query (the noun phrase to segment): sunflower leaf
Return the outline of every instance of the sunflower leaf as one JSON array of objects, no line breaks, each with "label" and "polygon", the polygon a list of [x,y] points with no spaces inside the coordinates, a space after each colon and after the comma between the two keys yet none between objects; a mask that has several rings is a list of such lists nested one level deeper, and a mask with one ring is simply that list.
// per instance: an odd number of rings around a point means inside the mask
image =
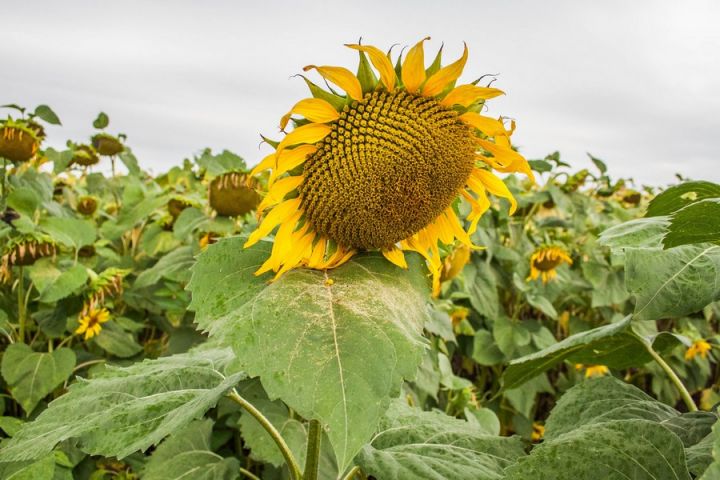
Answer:
[{"label": "sunflower leaf", "polygon": [[80,447],[84,452],[95,455],[123,457],[156,444],[169,434],[181,428],[213,407],[223,395],[243,378],[243,373],[227,373],[225,367],[234,359],[230,349],[213,349],[206,346],[191,352],[134,364],[125,368],[110,367],[91,380],[83,380],[71,385],[67,393],[57,399],[33,421],[25,424],[0,450],[0,462],[34,459],[49,453],[57,444],[66,439],[78,439]]},{"label": "sunflower leaf", "polygon": [[20,404],[26,413],[30,414],[41,400],[68,379],[71,374],[76,362],[75,352],[67,348],[61,348],[49,353],[34,352],[28,345],[20,343],[14,343],[7,348],[2,359],[2,376],[10,388],[11,394]]},{"label": "sunflower leaf", "polygon": [[211,480],[218,479],[229,480],[239,478],[240,462],[235,458],[224,458],[213,451],[211,447],[212,419],[197,420],[179,430],[163,441],[153,453],[145,468],[142,478],[146,480],[158,480],[190,478],[197,480]]},{"label": "sunflower leaf", "polygon": [[421,335],[423,324],[429,317],[427,280],[421,258],[414,254],[408,255],[409,270],[401,270],[377,254],[358,255],[342,266],[327,272],[296,268],[268,286],[269,274],[258,277],[253,275],[270,253],[271,244],[262,242],[250,249],[243,250],[244,237],[228,238],[210,247],[198,258],[189,287],[193,294],[191,306],[196,312],[196,322],[213,336],[233,347],[243,368],[252,376],[258,376],[271,399],[280,398],[294,410],[308,419],[318,419],[323,423],[338,460],[339,469],[343,471],[373,433],[391,398],[399,394],[402,380],[413,378],[421,361],[424,341]]},{"label": "sunflower leaf", "polygon": [[457,419],[438,412],[426,412],[410,407],[398,400],[394,402],[382,420],[379,431],[369,445],[365,446],[356,459],[357,464],[367,473],[377,478],[392,480],[411,478],[468,478],[503,479],[503,470],[524,454],[524,446],[519,437],[502,437],[488,434],[479,424]]}]

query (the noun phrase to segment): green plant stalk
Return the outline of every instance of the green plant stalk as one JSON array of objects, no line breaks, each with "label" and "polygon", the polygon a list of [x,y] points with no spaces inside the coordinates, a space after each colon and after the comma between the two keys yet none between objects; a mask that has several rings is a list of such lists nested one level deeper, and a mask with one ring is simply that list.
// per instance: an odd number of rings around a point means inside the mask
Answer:
[{"label": "green plant stalk", "polygon": [[261,480],[261,479],[248,470],[244,468],[241,467],[239,470],[240,473],[246,477],[252,480]]},{"label": "green plant stalk", "polygon": [[2,156],[2,163],[3,161],[2,170],[2,174],[1,178],[2,186],[2,194],[0,198],[0,210],[4,211],[6,206],[7,190],[6,178],[7,166],[7,159]]},{"label": "green plant stalk", "polygon": [[358,466],[354,466],[343,478],[343,480],[351,480],[357,475],[360,473],[360,469]]},{"label": "green plant stalk", "polygon": [[645,341],[644,342],[646,349],[656,362],[666,373],[679,392],[689,411],[699,411],[686,387],[684,385],[681,380],[667,362],[654,350],[649,342]]},{"label": "green plant stalk", "polygon": [[227,396],[234,401],[254,417],[273,439],[280,450],[289,468],[291,478],[295,480],[303,480],[302,474],[298,463],[287,444],[275,427],[272,424],[258,409],[237,393],[238,392],[234,389],[229,392]]},{"label": "green plant stalk", "polygon": [[303,480],[318,480],[320,450],[322,435],[322,429],[319,421],[314,419],[309,421],[309,427],[307,448],[305,468],[303,476]]},{"label": "green plant stalk", "polygon": [[18,312],[19,330],[19,342],[24,344],[25,340],[26,318],[24,286],[24,267],[21,265],[19,268],[19,275],[17,291]]}]

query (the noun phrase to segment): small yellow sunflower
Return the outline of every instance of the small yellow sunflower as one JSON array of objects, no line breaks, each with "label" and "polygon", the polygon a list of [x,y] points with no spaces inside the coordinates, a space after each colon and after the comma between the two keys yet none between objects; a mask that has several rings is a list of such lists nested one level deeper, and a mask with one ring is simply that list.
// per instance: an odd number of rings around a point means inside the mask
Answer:
[{"label": "small yellow sunflower", "polygon": [[[504,173],[521,172],[533,178],[527,161],[511,147],[510,139],[515,123],[508,130],[502,120],[479,115],[486,101],[504,93],[498,89],[471,84],[455,86],[468,58],[467,46],[460,60],[441,68],[439,54],[429,68],[425,67],[423,41],[418,42],[395,67],[389,55],[374,47],[355,44],[346,46],[360,52],[360,66],[357,75],[342,67],[309,65],[304,70],[312,70],[345,92],[345,96],[323,90],[305,78],[313,97],[299,101],[281,118],[280,127],[283,131],[293,116],[295,128],[279,142],[270,142],[276,149],[253,169],[253,176],[269,169],[268,192],[256,211],[264,217],[245,245],[249,247],[278,228],[270,257],[255,274],[274,271],[277,277],[298,266],[323,269],[338,267],[360,250],[380,250],[387,259],[404,269],[407,265],[402,251],[415,251],[424,256],[433,275],[433,291],[438,294],[443,263],[438,245],[459,243],[474,248],[470,238],[482,214],[491,206],[487,193],[508,199],[512,214],[517,203],[503,181],[492,173],[492,169]],[[469,227],[465,229],[453,205],[460,195],[470,204]],[[379,73],[379,81],[369,66],[367,57]]]},{"label": "small yellow sunflower", "polygon": [[107,322],[109,319],[110,315],[108,310],[104,308],[91,308],[85,315],[81,315],[78,328],[75,331],[76,334],[84,334],[84,339],[87,340],[99,334],[102,329],[101,324]]},{"label": "small yellow sunflower", "polygon": [[685,360],[690,360],[694,359],[698,355],[703,359],[707,358],[708,353],[712,348],[711,344],[705,340],[701,339],[693,342],[693,344],[689,347],[685,353]]},{"label": "small yellow sunflower", "polygon": [[590,365],[576,364],[574,368],[578,371],[586,370],[584,374],[585,378],[589,378],[600,377],[609,374],[609,368],[604,365]]},{"label": "small yellow sunflower", "polygon": [[543,439],[545,431],[544,425],[538,422],[533,422],[532,426],[531,439],[534,442],[538,442]]},{"label": "small yellow sunflower", "polygon": [[566,263],[572,265],[572,260],[567,252],[563,248],[555,246],[542,246],[531,255],[530,262],[530,274],[527,280],[535,280],[541,277],[544,284],[557,277],[557,269],[562,263]]}]

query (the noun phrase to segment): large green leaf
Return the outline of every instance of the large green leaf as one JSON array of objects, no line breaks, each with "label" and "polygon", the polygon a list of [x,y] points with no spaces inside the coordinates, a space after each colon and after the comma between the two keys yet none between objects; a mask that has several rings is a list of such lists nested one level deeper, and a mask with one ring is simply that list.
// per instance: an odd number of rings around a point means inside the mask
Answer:
[{"label": "large green leaf", "polygon": [[76,359],[74,352],[67,348],[60,348],[50,353],[35,352],[27,345],[20,343],[14,343],[7,348],[2,359],[2,375],[9,387],[13,398],[18,401],[27,414],[31,413],[40,401],[69,378],[75,365]]},{"label": "large green leaf", "polygon": [[133,285],[133,288],[142,288],[156,284],[161,278],[183,272],[188,272],[194,262],[194,258],[192,252],[192,247],[188,246],[182,246],[170,252],[159,260],[156,264],[140,273]]},{"label": "large green leaf", "polygon": [[476,261],[466,265],[463,272],[463,276],[466,290],[472,306],[479,313],[491,319],[495,319],[498,315],[500,302],[497,290],[497,285],[495,275],[489,263],[485,261]]},{"label": "large green leaf", "polygon": [[215,405],[220,397],[243,377],[243,373],[224,373],[225,368],[234,358],[230,349],[212,349],[206,347],[197,351],[134,364],[126,368],[108,367],[105,372],[90,380],[81,379],[70,387],[68,393],[58,398],[32,422],[25,424],[15,436],[0,449],[0,461],[15,461],[37,458],[51,451],[56,444],[67,439],[78,439],[82,450],[89,454],[122,457],[156,444],[166,436],[199,417]]},{"label": "large green leaf", "polygon": [[409,407],[400,400],[394,402],[381,422],[379,430],[368,445],[364,447],[355,460],[365,473],[384,480],[425,479],[439,480],[448,479],[503,479],[503,470],[524,454],[523,444],[519,437],[502,437],[490,435],[477,424],[454,418],[438,412],[426,412]]},{"label": "large green leaf", "polygon": [[676,212],[672,216],[668,231],[663,240],[664,248],[670,248],[682,245],[709,242],[720,243],[720,198],[697,201]]},{"label": "large green leaf", "polygon": [[717,480],[720,476],[720,422],[716,422],[712,429],[712,432],[710,436],[711,448],[712,461],[707,468],[700,480]]},{"label": "large green leaf", "polygon": [[42,219],[39,226],[57,242],[75,249],[79,249],[80,247],[94,243],[96,236],[96,231],[94,225],[88,221],[79,219],[52,217]]},{"label": "large green leaf", "polygon": [[551,441],[544,442],[535,448],[529,456],[521,458],[518,463],[507,469],[507,480],[628,480],[691,480],[686,466],[685,453],[682,442],[675,434],[659,424],[648,420],[632,419],[589,424],[567,433]]},{"label": "large green leaf", "polygon": [[628,221],[604,230],[599,237],[601,244],[614,249],[620,249],[628,247],[639,248],[662,248],[662,239],[666,232],[669,221],[667,217],[654,217],[652,218],[644,218]]},{"label": "large green leaf", "polygon": [[7,480],[52,480],[55,478],[56,464],[54,454],[48,454],[36,461],[17,462],[5,463],[0,463],[0,478]]},{"label": "large green leaf", "polygon": [[626,254],[626,287],[636,296],[635,318],[653,320],[670,317],[676,317],[699,311],[711,302],[720,299],[720,246],[705,244],[682,246],[667,250],[653,249],[627,249]]},{"label": "large green leaf", "polygon": [[545,440],[552,440],[568,432],[585,425],[625,419],[643,419],[660,423],[679,416],[679,412],[672,408],[655,400],[637,388],[610,376],[587,380],[575,386],[562,396],[552,411],[545,425]]},{"label": "large green leaf", "polygon": [[256,277],[252,274],[268,257],[272,245],[262,242],[248,250],[243,250],[244,237],[234,237],[210,246],[197,260],[190,285],[193,296],[191,306],[196,312],[196,321],[201,327],[233,347],[244,369],[252,376],[259,376],[270,398],[280,398],[303,417],[317,419],[324,424],[337,457],[340,470],[344,469],[373,433],[391,398],[399,394],[402,380],[413,378],[421,361],[425,342],[421,335],[423,324],[429,316],[427,302],[429,293],[424,264],[418,255],[408,254],[409,270],[403,270],[393,265],[378,254],[359,255],[340,267],[326,272],[303,269],[295,269],[268,286],[269,275]]},{"label": "large green leaf", "polygon": [[178,480],[182,479],[205,480],[231,480],[239,477],[239,461],[235,458],[225,458],[212,451],[210,442],[213,424],[210,419],[195,421],[174,433],[160,444],[151,456],[145,468],[142,478],[146,480]]},{"label": "large green leaf", "polygon": [[643,346],[642,341],[632,330],[631,317],[629,316],[622,321],[593,329],[573,335],[545,349],[522,357],[512,361],[503,373],[502,380],[504,389],[514,388],[547,370],[564,360],[568,360],[575,363],[602,364],[614,368],[624,368],[643,365],[652,358]]},{"label": "large green leaf", "polygon": [[694,202],[708,198],[716,198],[720,197],[720,185],[711,182],[703,181],[691,181],[669,188],[655,197],[650,203],[646,213],[646,217],[654,217],[668,215],[681,209]]},{"label": "large green leaf", "polygon": [[40,292],[39,301],[46,303],[53,303],[72,294],[85,285],[88,279],[88,273],[86,267],[80,264],[76,264],[64,271],[63,271],[49,284]]}]

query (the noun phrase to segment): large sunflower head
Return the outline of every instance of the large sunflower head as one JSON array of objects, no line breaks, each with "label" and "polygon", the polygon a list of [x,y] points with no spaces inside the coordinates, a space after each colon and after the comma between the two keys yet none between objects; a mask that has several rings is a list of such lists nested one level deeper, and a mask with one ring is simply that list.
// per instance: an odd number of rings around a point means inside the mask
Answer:
[{"label": "large sunflower head", "polygon": [[557,268],[564,263],[571,265],[573,263],[568,253],[564,248],[557,246],[551,246],[543,245],[532,253],[530,260],[530,275],[527,280],[534,280],[541,278],[544,284],[557,276]]},{"label": "large sunflower head", "polygon": [[[268,193],[258,207],[258,214],[265,216],[245,246],[252,245],[278,227],[271,255],[256,274],[273,270],[277,276],[300,265],[323,270],[342,264],[359,250],[379,250],[393,263],[406,268],[403,250],[416,251],[425,257],[432,272],[434,291],[438,293],[442,267],[439,245],[459,243],[473,249],[470,237],[484,211],[490,207],[488,192],[509,200],[512,213],[517,204],[504,183],[491,172],[521,172],[533,177],[526,160],[511,148],[510,139],[515,124],[508,129],[503,120],[480,115],[486,101],[504,92],[474,83],[455,86],[468,58],[467,46],[460,59],[442,68],[439,54],[429,67],[425,67],[423,39],[394,65],[389,55],[372,46],[346,45],[360,53],[360,65],[357,75],[342,67],[309,65],[304,70],[313,71],[345,92],[345,96],[323,90],[306,78],[313,97],[299,101],[281,118],[280,127],[283,132],[292,118],[295,127],[279,142],[270,142],[276,149],[255,167],[253,175],[269,169]],[[471,205],[466,229],[455,210],[457,197],[462,197]],[[379,79],[369,65],[376,67]]]},{"label": "large sunflower head", "polygon": [[43,137],[44,133],[38,131],[38,127],[43,128],[37,123],[25,120],[15,120],[8,118],[9,119],[0,121],[0,157],[5,158],[16,164],[22,163],[28,161],[34,157],[38,150]]}]

